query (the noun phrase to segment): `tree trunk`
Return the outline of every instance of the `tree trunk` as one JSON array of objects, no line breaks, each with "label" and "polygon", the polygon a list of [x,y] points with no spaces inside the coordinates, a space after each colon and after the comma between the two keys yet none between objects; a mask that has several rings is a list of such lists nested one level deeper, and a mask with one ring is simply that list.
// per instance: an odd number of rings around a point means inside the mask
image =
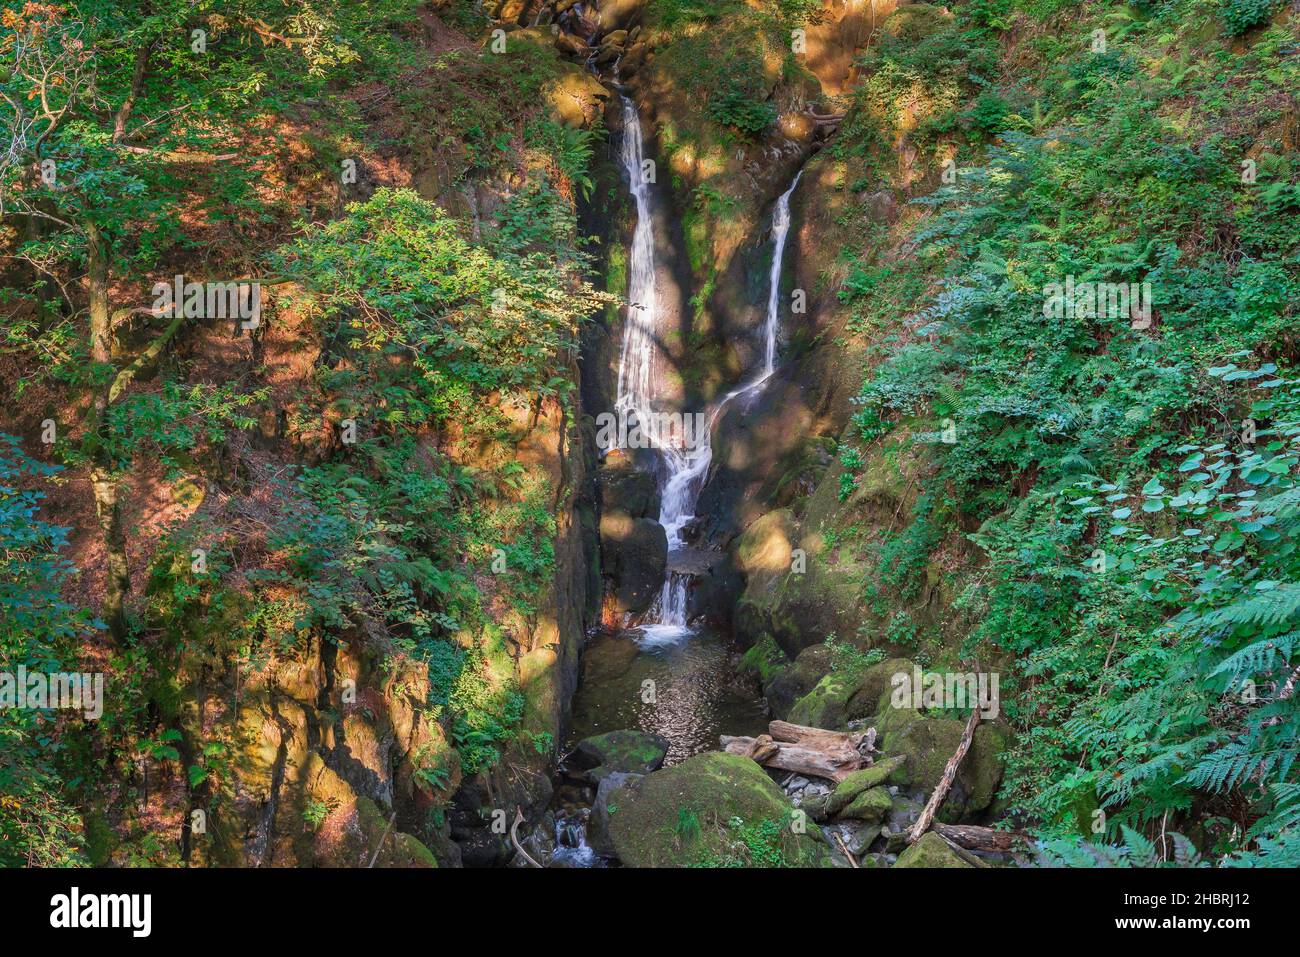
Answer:
[{"label": "tree trunk", "polygon": [[934,823],[932,829],[951,842],[967,849],[974,850],[1005,853],[1014,850],[1017,845],[1027,845],[1030,839],[1024,833],[1017,831],[1002,831],[991,828],[973,825],[953,825],[941,823]]},{"label": "tree trunk", "polygon": [[979,711],[977,707],[971,714],[966,725],[957,750],[948,761],[940,780],[922,813],[909,832],[908,837],[908,844],[915,843],[925,833],[947,794],[954,780],[959,767],[973,740],[975,730],[981,720]]},{"label": "tree trunk", "polygon": [[777,721],[769,724],[769,733],[754,737],[722,735],[720,741],[723,751],[752,758],[761,765],[827,779],[839,783],[852,772],[870,764],[868,753],[874,740],[874,731],[866,733],[842,733]]},{"label": "tree trunk", "polygon": [[106,241],[96,225],[89,223],[86,227],[87,243],[91,358],[95,365],[92,404],[88,433],[85,438],[92,464],[91,469],[92,488],[106,556],[106,578],[102,617],[114,641],[120,643],[126,636],[125,600],[131,584],[118,496],[119,478],[116,473],[106,438],[109,392],[113,383],[111,344],[111,317],[108,291],[110,254]]}]

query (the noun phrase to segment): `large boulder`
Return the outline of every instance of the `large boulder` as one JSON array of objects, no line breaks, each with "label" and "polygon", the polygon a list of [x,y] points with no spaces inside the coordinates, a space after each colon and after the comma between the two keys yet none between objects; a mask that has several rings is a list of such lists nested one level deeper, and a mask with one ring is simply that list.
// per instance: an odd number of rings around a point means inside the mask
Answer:
[{"label": "large boulder", "polygon": [[598,0],[597,6],[600,26],[602,31],[607,34],[612,31],[628,29],[640,23],[646,0]]},{"label": "large boulder", "polygon": [[815,825],[805,823],[803,815],[795,815],[783,792],[754,761],[737,755],[708,752],[648,775],[619,792],[616,813],[610,815],[609,836],[622,864],[635,867],[710,866],[826,866],[831,859]]},{"label": "large boulder", "polygon": [[894,657],[862,669],[852,670],[838,669],[824,675],[813,688],[797,701],[789,710],[789,720],[795,723],[836,730],[853,720],[872,716],[888,705],[887,697],[890,690],[893,675],[899,672],[911,673],[912,661]]},{"label": "large boulder", "polygon": [[594,784],[612,773],[626,773],[645,774],[656,770],[663,765],[669,746],[669,741],[660,735],[634,730],[617,730],[583,739],[576,745],[572,760],[573,764],[584,771],[584,777]]},{"label": "large boulder", "polygon": [[622,455],[610,456],[600,471],[598,479],[601,498],[601,517],[599,529],[603,573],[611,580],[616,612],[637,614],[645,611],[659,592],[665,576],[667,557],[667,534],[657,520],[660,507],[660,493],[654,476],[634,467],[630,459]]},{"label": "large boulder", "polygon": [[759,517],[733,544],[732,552],[737,566],[746,575],[746,588],[737,605],[735,627],[738,640],[747,646],[756,642],[765,633],[769,633],[792,659],[808,646],[824,642],[829,635],[852,636],[862,620],[860,585],[869,568],[845,555],[829,556],[819,535],[801,535],[791,510],[779,509]]},{"label": "large boulder", "polygon": [[774,715],[783,719],[789,715],[796,701],[809,693],[833,669],[830,649],[824,644],[816,644],[802,650],[792,662],[775,670],[763,686],[764,694]]},{"label": "large boulder", "polygon": [[622,791],[641,780],[642,775],[619,772],[612,772],[600,780],[587,824],[587,844],[595,853],[607,858],[617,858],[617,850],[610,832],[610,822],[620,809]]},{"label": "large boulder", "polygon": [[623,512],[602,515],[599,528],[600,534],[603,572],[611,579],[615,612],[637,614],[646,611],[661,588],[665,577],[668,551],[666,531],[656,520],[648,518],[634,518]]},{"label": "large boulder", "polygon": [[[877,717],[876,726],[881,736],[878,746],[889,755],[906,755],[906,767],[896,781],[928,795],[937,785],[948,761],[958,748],[965,726],[962,720],[926,716],[913,709],[888,707]],[[984,722],[977,727],[971,747],[962,763],[940,813],[942,820],[953,820],[986,811],[992,803],[1005,771],[1003,755],[1008,743],[1003,729],[991,722]]]}]

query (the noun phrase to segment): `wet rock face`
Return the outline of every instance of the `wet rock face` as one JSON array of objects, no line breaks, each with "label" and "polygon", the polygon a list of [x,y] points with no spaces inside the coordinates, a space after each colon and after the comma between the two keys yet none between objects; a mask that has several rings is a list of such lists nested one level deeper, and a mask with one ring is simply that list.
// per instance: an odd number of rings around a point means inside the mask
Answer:
[{"label": "wet rock face", "polygon": [[654,476],[634,468],[627,457],[615,456],[600,471],[599,480],[602,512],[599,527],[602,567],[615,612],[621,615],[642,613],[649,608],[664,582],[667,559],[667,535],[657,520],[660,506],[660,494]]},{"label": "wet rock face", "polygon": [[609,583],[614,610],[619,614],[639,614],[647,610],[660,590],[665,574],[667,562],[667,539],[665,530],[656,520],[645,518],[633,518],[623,513],[602,516],[600,526],[602,565]]},{"label": "wet rock face", "polygon": [[653,475],[634,468],[624,459],[618,458],[603,466],[598,476],[603,514],[626,513],[634,518],[657,518],[660,510],[660,491]]}]

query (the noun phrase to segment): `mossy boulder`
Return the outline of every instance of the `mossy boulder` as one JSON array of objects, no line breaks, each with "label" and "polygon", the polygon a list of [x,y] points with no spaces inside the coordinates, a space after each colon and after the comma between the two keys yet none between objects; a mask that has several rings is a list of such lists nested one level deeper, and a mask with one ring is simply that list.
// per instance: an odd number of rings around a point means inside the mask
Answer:
[{"label": "mossy boulder", "polygon": [[805,695],[794,704],[789,713],[789,720],[795,723],[830,729],[838,729],[853,720],[870,716],[878,712],[891,687],[892,675],[900,671],[911,672],[912,662],[906,659],[896,658],[883,661],[864,669],[855,671],[840,669],[828,673]]},{"label": "mossy boulder", "polygon": [[654,772],[619,792],[617,812],[610,816],[609,835],[621,863],[635,867],[666,867],[730,863],[764,865],[823,866],[829,864],[829,851],[810,824],[803,833],[783,792],[754,761],[737,755],[713,752],[697,755],[680,764]]},{"label": "mossy boulder", "polygon": [[882,759],[869,767],[853,772],[841,781],[827,797],[827,810],[830,815],[837,814],[861,794],[869,790],[876,789],[894,781],[904,769],[906,757],[900,755]]},{"label": "mossy boulder", "polygon": [[645,774],[656,770],[663,765],[669,746],[668,740],[660,735],[634,730],[617,730],[583,739],[575,747],[573,763],[584,771],[585,778],[594,784],[612,773],[626,773]]},{"label": "mossy boulder", "polygon": [[[796,701],[808,694],[832,669],[830,649],[824,644],[816,644],[802,650],[794,661],[773,670],[763,685],[764,693],[774,716],[784,719],[789,715]],[[774,640],[769,634],[764,638],[772,648],[777,649]]]},{"label": "mossy boulder", "polygon": [[619,812],[622,801],[622,791],[642,779],[642,775],[620,772],[612,772],[600,780],[587,825],[587,842],[589,847],[599,855],[609,858],[617,857],[617,850],[610,835],[610,821]]},{"label": "mossy boulder", "polygon": [[[897,782],[928,794],[937,786],[947,762],[956,751],[964,731],[965,721],[926,716],[910,708],[887,708],[876,718],[876,727],[881,736],[879,746],[887,754],[907,756],[906,768],[896,778]],[[940,814],[941,819],[951,820],[985,811],[991,805],[1002,780],[1007,737],[1000,727],[989,721],[978,726],[970,749],[964,759]]]},{"label": "mossy boulder", "polygon": [[861,793],[839,813],[839,817],[877,823],[883,820],[892,810],[892,800],[888,791],[883,787],[874,787]]},{"label": "mossy boulder", "polygon": [[788,509],[777,509],[758,518],[737,538],[731,549],[736,565],[746,576],[746,588],[737,605],[734,630],[742,644],[751,645],[768,632],[791,659],[809,646],[823,642],[829,634],[852,635],[861,621],[860,588],[867,567],[845,559],[829,560],[817,542],[800,536],[794,514]]},{"label": "mossy boulder", "polygon": [[795,702],[790,711],[788,720],[797,724],[830,729],[836,729],[847,720],[844,711],[852,688],[851,681],[841,672],[833,671],[820,679],[811,691]]},{"label": "mossy boulder", "polygon": [[970,855],[958,852],[936,833],[932,831],[926,833],[915,843],[902,852],[893,866],[899,868],[970,868],[984,865]]},{"label": "mossy boulder", "polygon": [[888,706],[888,696],[892,689],[893,676],[900,673],[911,674],[914,664],[909,658],[889,658],[868,667],[858,675],[846,706],[846,711],[852,718],[878,714],[883,708]]}]

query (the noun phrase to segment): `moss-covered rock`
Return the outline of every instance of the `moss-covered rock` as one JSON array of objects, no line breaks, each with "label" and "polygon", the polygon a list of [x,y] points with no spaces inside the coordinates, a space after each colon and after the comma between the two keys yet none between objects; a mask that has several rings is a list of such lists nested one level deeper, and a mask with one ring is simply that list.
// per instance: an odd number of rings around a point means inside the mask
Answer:
[{"label": "moss-covered rock", "polygon": [[789,720],[795,723],[830,729],[842,728],[849,721],[870,716],[878,712],[889,691],[892,675],[900,671],[910,672],[913,663],[906,659],[896,658],[883,661],[859,671],[835,670],[826,675],[805,695],[794,704],[789,713]]},{"label": "moss-covered rock", "polygon": [[875,787],[861,793],[848,804],[838,815],[842,818],[847,818],[877,823],[883,820],[890,812],[892,808],[891,796],[884,787]]},{"label": "moss-covered rock", "polygon": [[933,831],[926,833],[914,844],[902,852],[893,866],[899,868],[968,868],[982,866],[973,856],[961,854],[950,846],[945,840]]},{"label": "moss-covered rock", "polygon": [[852,773],[839,783],[827,798],[828,813],[832,815],[836,814],[861,794],[871,789],[879,788],[899,777],[905,765],[906,760],[905,756],[897,755],[877,762],[871,766]]},{"label": "moss-covered rock", "polygon": [[843,673],[831,672],[820,679],[811,691],[795,702],[789,713],[789,720],[797,724],[830,729],[838,728],[846,720],[845,707],[852,690],[852,683]]},{"label": "moss-covered rock", "polygon": [[[779,718],[786,718],[790,713],[796,701],[809,693],[832,669],[830,649],[823,643],[804,648],[793,661],[782,667],[774,668],[764,681],[763,690],[773,714]],[[766,634],[765,642],[779,653],[779,648],[771,636]]]},{"label": "moss-covered rock", "polygon": [[[928,717],[910,708],[887,708],[876,718],[876,726],[881,735],[879,747],[889,755],[904,755],[908,759],[905,768],[899,772],[895,781],[929,794],[937,785],[947,763],[958,748],[966,723],[956,719]],[[1003,755],[1008,741],[1000,727],[986,721],[977,727],[974,739],[941,810],[941,819],[950,820],[984,811],[990,806],[1001,782],[1004,768]]]},{"label": "moss-covered rock", "polygon": [[592,850],[603,857],[612,858],[617,856],[617,849],[610,834],[610,821],[620,810],[623,790],[639,781],[643,776],[621,772],[611,772],[600,781],[587,824],[587,843]]},{"label": "moss-covered rock", "polygon": [[585,770],[585,776],[592,784],[614,772],[645,774],[656,770],[663,765],[669,746],[668,740],[660,735],[634,730],[617,730],[583,739],[576,745],[573,758],[575,766]]},{"label": "moss-covered rock", "polygon": [[815,835],[815,824],[800,834],[802,816],[794,816],[783,792],[751,759],[712,751],[648,775],[619,793],[617,812],[610,817],[609,834],[619,859],[626,865],[637,867],[712,865],[731,863],[770,866],[823,866],[830,860],[826,846]]}]

